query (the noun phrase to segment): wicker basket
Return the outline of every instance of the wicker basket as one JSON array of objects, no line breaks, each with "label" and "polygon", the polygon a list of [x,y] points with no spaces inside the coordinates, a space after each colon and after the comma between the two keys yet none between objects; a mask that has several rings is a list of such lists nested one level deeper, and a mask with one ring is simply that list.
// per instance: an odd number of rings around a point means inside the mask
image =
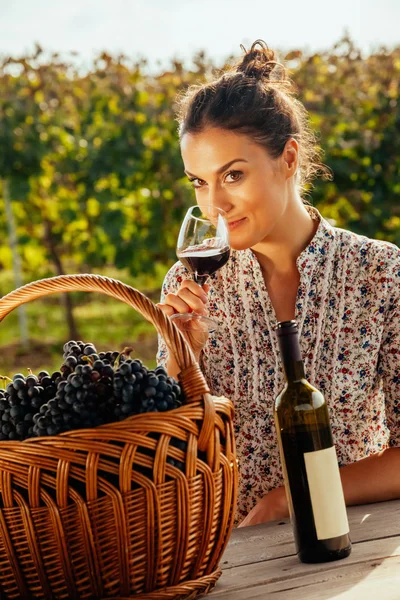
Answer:
[{"label": "wicker basket", "polygon": [[[0,320],[21,304],[46,295],[77,290],[102,292],[129,304],[155,325],[175,356],[181,371],[179,377],[188,401],[186,405],[165,413],[147,413],[92,429],[82,429],[51,437],[33,438],[23,442],[0,441],[0,598],[92,599],[109,598],[145,600],[193,599],[212,590],[220,574],[218,564],[232,529],[237,490],[237,467],[233,428],[233,405],[228,399],[212,397],[188,345],[178,330],[150,300],[138,291],[118,281],[97,275],[71,275],[51,278],[31,283],[12,292],[0,300]],[[168,457],[184,463],[185,473],[168,463]],[[173,444],[177,439],[186,442],[187,451],[182,451]]]}]

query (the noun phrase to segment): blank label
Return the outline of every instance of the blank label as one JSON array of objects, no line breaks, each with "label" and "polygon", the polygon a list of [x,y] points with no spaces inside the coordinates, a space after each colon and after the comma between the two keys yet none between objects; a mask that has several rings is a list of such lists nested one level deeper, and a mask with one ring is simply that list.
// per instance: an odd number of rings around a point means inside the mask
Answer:
[{"label": "blank label", "polygon": [[317,536],[319,540],[334,538],[349,533],[349,528],[346,510],[335,447],[333,446],[326,449],[304,453],[304,457],[312,505],[313,513]]}]

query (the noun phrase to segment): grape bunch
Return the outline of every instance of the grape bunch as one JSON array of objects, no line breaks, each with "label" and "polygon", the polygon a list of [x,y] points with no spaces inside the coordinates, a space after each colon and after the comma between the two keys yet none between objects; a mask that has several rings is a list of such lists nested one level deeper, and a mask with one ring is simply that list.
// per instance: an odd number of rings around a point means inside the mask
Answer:
[{"label": "grape bunch", "polygon": [[98,354],[94,345],[90,343],[86,343],[82,341],[76,341],[72,340],[63,345],[63,356],[64,362],[61,368],[62,373],[66,376],[72,373],[77,365],[94,364],[95,361],[100,360],[106,364],[113,365],[117,362],[123,362],[132,350],[132,348],[125,348],[122,353],[115,351],[99,352]]},{"label": "grape bunch", "polygon": [[41,407],[40,412],[33,417],[34,424],[33,431],[36,436],[49,435],[56,435],[63,432],[84,427],[95,427],[112,420],[114,402],[112,382],[114,373],[112,366],[98,359],[92,364],[78,364],[66,379],[59,380],[54,397]]},{"label": "grape bunch", "polygon": [[132,415],[147,412],[161,412],[179,407],[182,403],[182,395],[180,387],[173,378],[169,377],[164,367],[158,367],[154,370],[148,370],[139,359],[132,360],[128,358],[116,369],[113,382],[114,395],[118,401],[115,407],[114,414],[115,418],[120,420]]},{"label": "grape bunch", "polygon": [[62,376],[60,372],[55,372],[50,376],[48,372],[42,370],[37,376],[31,373],[26,377],[21,373],[16,374],[7,386],[6,390],[0,390],[0,420],[1,418],[0,440],[22,440],[34,435],[34,415],[40,410],[42,406],[56,394],[56,386],[62,380]]},{"label": "grape bunch", "polygon": [[72,340],[63,345],[63,357],[64,361],[72,356],[77,360],[76,364],[86,364],[86,357],[91,356],[95,359],[99,358],[97,351],[94,345],[90,343],[86,343],[82,341],[76,341]]},{"label": "grape bunch", "polygon": [[[176,380],[168,375],[162,366],[150,371],[139,359],[129,358],[133,348],[127,347],[121,352],[116,351],[98,352],[93,344],[72,340],[63,345],[63,363],[59,370],[49,375],[48,371],[42,371],[36,376],[31,372],[26,377],[20,373],[16,374],[4,390],[0,390],[0,440],[21,440],[34,436],[56,435],[60,433],[85,427],[90,428],[124,419],[132,415],[148,412],[161,412],[178,408],[184,401],[182,391]],[[177,462],[180,468],[180,462],[170,459],[171,463]]]}]

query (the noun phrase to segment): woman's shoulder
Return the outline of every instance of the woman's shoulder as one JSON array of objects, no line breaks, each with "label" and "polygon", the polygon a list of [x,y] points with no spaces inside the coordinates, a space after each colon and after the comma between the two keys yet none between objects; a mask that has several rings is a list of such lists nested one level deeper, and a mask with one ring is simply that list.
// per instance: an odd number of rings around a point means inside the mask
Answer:
[{"label": "woman's shoulder", "polygon": [[345,255],[350,258],[358,259],[363,266],[367,267],[378,268],[378,270],[383,270],[387,268],[400,266],[400,251],[399,247],[392,243],[387,241],[370,238],[364,235],[358,234],[353,231],[335,228],[336,235],[339,242],[339,248],[343,250]]}]

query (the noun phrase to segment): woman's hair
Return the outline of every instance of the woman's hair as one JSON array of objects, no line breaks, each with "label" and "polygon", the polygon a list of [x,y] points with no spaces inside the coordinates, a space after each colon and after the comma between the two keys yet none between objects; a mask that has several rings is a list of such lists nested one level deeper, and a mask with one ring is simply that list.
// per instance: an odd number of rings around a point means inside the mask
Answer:
[{"label": "woman's hair", "polygon": [[186,133],[196,134],[211,126],[248,135],[256,143],[264,147],[272,158],[276,158],[281,155],[288,140],[292,138],[296,139],[299,145],[299,182],[301,186],[310,181],[319,174],[328,175],[330,170],[320,162],[320,150],[314,133],[310,127],[308,114],[302,103],[294,97],[293,85],[284,66],[277,62],[275,54],[262,40],[256,40],[248,51],[241,45],[245,54],[239,62],[215,80],[199,85],[193,85],[178,99],[177,112],[180,139]]}]

